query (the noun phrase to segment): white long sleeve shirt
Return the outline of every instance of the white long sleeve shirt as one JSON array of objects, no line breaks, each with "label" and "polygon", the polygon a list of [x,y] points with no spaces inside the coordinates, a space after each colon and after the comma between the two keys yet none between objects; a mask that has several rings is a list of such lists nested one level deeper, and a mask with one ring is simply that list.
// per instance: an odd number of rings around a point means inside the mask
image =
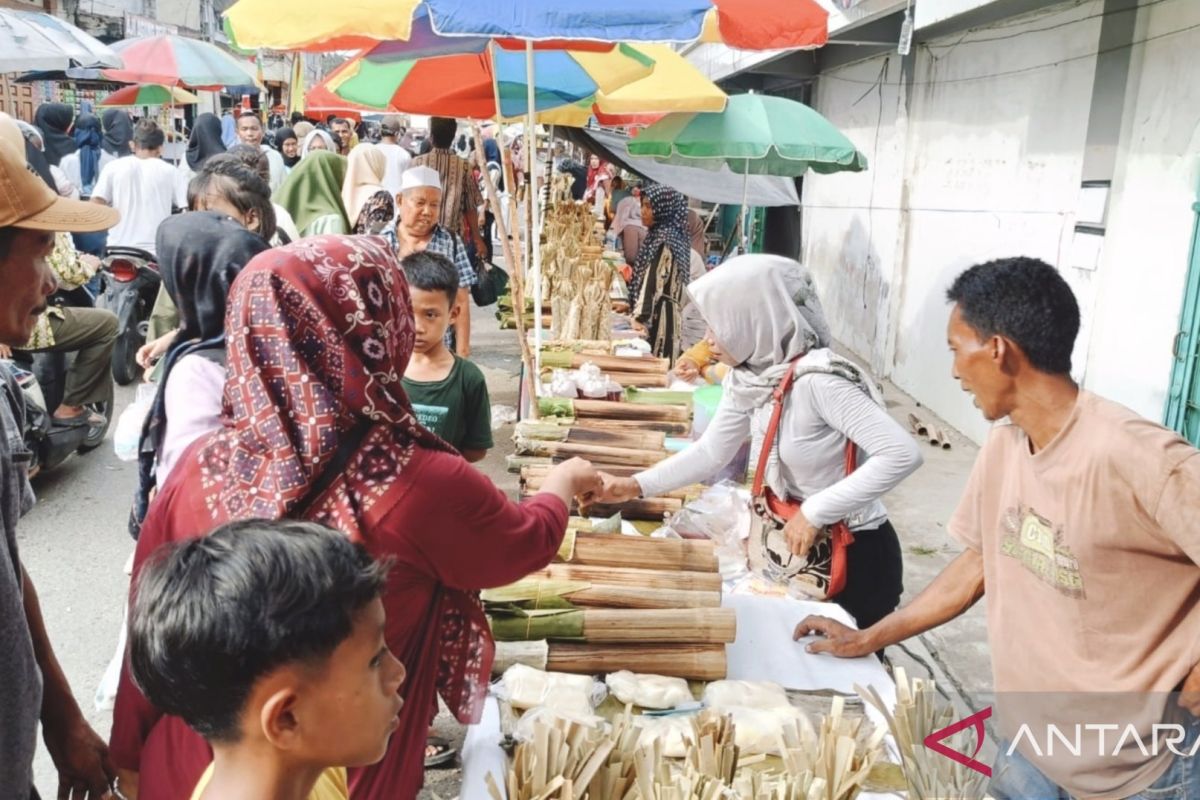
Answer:
[{"label": "white long sleeve shirt", "polygon": [[[844,378],[824,373],[810,373],[796,379],[784,408],[777,439],[783,477],[790,497],[805,498],[802,507],[806,520],[821,527],[845,519],[853,531],[879,527],[888,517],[880,498],[918,468],[924,461],[912,437],[859,387]],[[645,496],[654,496],[709,478],[730,462],[751,432],[752,416],[757,417],[764,431],[773,407],[772,403],[751,413],[739,412],[723,400],[703,436],[688,449],[635,476]],[[844,459],[847,436],[854,441],[859,450],[859,467],[854,473],[846,477]]]}]

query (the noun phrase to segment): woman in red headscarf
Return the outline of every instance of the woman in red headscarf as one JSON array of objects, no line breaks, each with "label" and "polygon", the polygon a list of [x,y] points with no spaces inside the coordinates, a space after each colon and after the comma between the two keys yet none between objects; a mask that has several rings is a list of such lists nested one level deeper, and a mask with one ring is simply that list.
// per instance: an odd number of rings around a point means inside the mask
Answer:
[{"label": "woman in red headscarf", "polygon": [[[387,644],[407,668],[401,724],[380,764],[351,773],[353,799],[414,798],[422,786],[426,732],[441,698],[462,723],[478,722],[495,650],[476,590],[507,584],[550,562],[564,535],[571,498],[600,488],[592,465],[576,459],[556,467],[543,492],[521,504],[513,503],[448,445],[419,425],[400,382],[414,345],[414,326],[407,284],[387,241],[378,237],[312,237],[259,255],[244,269],[233,286],[227,321],[228,378],[223,429],[196,443],[185,454],[148,512],[135,555],[135,575],[158,545],[203,534],[234,519],[298,517],[323,522],[362,542],[375,556],[393,560],[385,595]],[[141,800],[187,799],[212,755],[206,743],[179,719],[162,715],[145,701],[125,670],[116,702],[110,748],[127,793],[134,788]]]}]

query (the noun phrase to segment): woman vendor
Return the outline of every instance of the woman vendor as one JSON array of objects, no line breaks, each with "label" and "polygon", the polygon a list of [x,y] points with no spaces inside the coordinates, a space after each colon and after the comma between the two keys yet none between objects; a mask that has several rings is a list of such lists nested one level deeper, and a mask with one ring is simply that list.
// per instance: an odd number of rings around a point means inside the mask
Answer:
[{"label": "woman vendor", "polygon": [[[709,478],[730,462],[751,432],[761,443],[774,409],[773,393],[790,372],[794,375],[772,445],[765,460],[764,483],[774,495],[800,504],[784,528],[785,552],[760,555],[781,560],[789,570],[801,569],[812,545],[827,527],[844,520],[854,539],[846,549],[846,587],[830,598],[854,616],[860,628],[866,628],[896,608],[903,588],[900,544],[880,498],[920,466],[923,460],[911,436],[885,411],[872,378],[861,368],[831,351],[829,330],[809,272],[796,261],[768,254],[736,257],[690,285],[688,292],[709,327],[708,342],[721,362],[731,368],[716,415],[700,439],[686,450],[628,479],[603,475],[607,503],[658,495]],[[861,466],[847,475],[848,441]]]}]

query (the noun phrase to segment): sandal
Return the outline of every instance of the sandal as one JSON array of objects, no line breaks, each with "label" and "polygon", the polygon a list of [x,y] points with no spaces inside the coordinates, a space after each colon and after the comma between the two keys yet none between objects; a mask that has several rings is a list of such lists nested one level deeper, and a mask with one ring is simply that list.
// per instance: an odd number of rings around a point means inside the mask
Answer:
[{"label": "sandal", "polygon": [[103,426],[106,422],[106,418],[102,415],[85,409],[79,413],[68,417],[52,417],[52,426],[62,428],[88,427],[93,428]]},{"label": "sandal", "polygon": [[[453,748],[448,740],[440,737],[432,736],[427,738],[424,765],[426,769],[434,768],[453,762],[457,754],[457,750]],[[428,754],[430,750],[434,750],[434,754]]]}]

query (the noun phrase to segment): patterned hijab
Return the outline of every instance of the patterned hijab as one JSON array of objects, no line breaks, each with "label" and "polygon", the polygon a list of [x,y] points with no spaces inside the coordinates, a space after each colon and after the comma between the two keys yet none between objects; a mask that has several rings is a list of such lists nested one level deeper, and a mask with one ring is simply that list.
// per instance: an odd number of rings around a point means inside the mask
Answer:
[{"label": "patterned hijab", "polygon": [[[301,504],[335,455],[340,442],[363,421],[374,423],[342,473],[305,511],[305,517],[339,529],[359,543],[371,537],[364,524],[370,510],[386,498],[418,447],[453,452],[452,448],[420,425],[400,384],[416,340],[408,284],[388,243],[381,237],[316,236],[260,254],[243,270],[233,286],[226,324],[228,380],[225,391],[224,428],[202,444],[197,454],[200,486],[215,524],[235,519],[288,517]],[[443,634],[439,686],[443,698],[461,721],[478,721],[493,647],[477,594],[441,587],[435,611]]]},{"label": "patterned hijab", "polygon": [[650,204],[654,219],[635,262],[629,297],[638,297],[643,278],[650,267],[656,264],[664,247],[670,250],[674,267],[678,270],[685,286],[690,280],[690,258],[691,246],[687,223],[687,200],[680,192],[661,184],[655,184],[646,188],[643,193]]}]

